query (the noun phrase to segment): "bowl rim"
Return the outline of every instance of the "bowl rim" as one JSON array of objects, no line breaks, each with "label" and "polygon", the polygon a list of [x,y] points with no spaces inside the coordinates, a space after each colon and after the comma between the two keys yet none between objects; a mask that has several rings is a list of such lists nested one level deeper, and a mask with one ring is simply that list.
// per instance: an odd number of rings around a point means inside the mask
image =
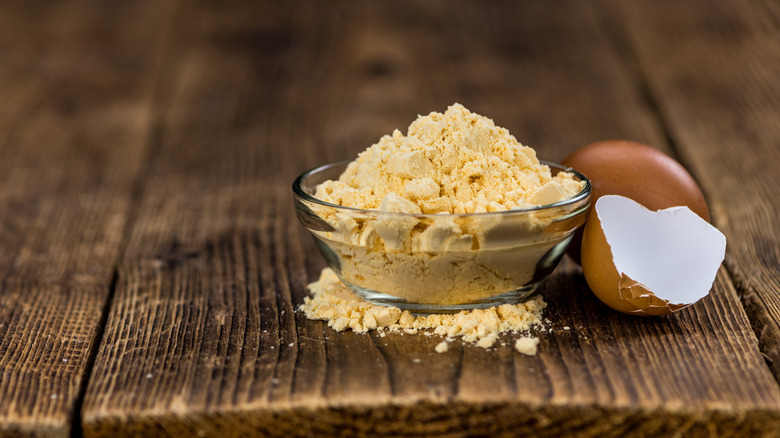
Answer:
[{"label": "bowl rim", "polygon": [[[402,217],[435,218],[449,217],[453,218],[470,217],[483,217],[535,213],[541,211],[563,207],[570,205],[575,205],[581,202],[589,203],[592,190],[591,182],[585,175],[575,169],[555,163],[539,159],[539,163],[554,169],[571,173],[585,183],[583,189],[574,196],[554,203],[526,208],[492,212],[462,213],[437,213],[433,214],[419,213],[409,213],[389,212],[378,210],[356,208],[334,204],[317,198],[305,192],[301,187],[301,183],[307,178],[312,175],[335,167],[347,165],[355,159],[347,159],[329,163],[309,169],[300,174],[292,183],[292,188],[296,197],[326,207],[358,213],[374,215],[378,214]],[[584,212],[590,205],[585,205]]]}]

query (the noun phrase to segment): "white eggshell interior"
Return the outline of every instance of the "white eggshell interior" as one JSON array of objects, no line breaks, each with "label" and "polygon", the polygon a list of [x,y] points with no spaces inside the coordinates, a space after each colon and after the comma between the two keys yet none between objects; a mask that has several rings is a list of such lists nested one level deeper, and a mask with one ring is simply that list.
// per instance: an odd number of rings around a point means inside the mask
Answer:
[{"label": "white eggshell interior", "polygon": [[698,301],[709,293],[720,265],[725,257],[726,239],[722,233],[687,207],[674,207],[654,212],[628,198],[615,195],[607,195],[599,198],[594,206],[613,256],[613,262],[617,271],[642,284],[659,298],[678,304],[689,304]]}]

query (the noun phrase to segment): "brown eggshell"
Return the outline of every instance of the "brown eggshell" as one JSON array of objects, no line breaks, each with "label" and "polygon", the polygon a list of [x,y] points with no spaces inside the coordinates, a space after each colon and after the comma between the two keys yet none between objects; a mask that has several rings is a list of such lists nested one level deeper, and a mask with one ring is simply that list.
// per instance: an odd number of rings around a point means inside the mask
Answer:
[{"label": "brown eggshell", "polygon": [[593,292],[603,303],[615,310],[629,314],[643,316],[658,316],[667,315],[688,305],[673,304],[657,297],[648,291],[640,284],[624,274],[619,274],[613,262],[613,255],[597,213],[592,212],[584,228],[582,244],[582,268],[586,281]]},{"label": "brown eggshell", "polygon": [[[710,218],[707,203],[697,183],[681,164],[658,150],[646,145],[626,140],[611,140],[592,143],[576,150],[561,163],[581,172],[590,180],[592,188],[591,205],[595,204],[599,197],[609,194],[620,195],[633,199],[651,210],[658,210],[675,206],[686,206],[708,222]],[[577,231],[574,236],[567,252],[576,261],[580,262],[582,232]]]}]

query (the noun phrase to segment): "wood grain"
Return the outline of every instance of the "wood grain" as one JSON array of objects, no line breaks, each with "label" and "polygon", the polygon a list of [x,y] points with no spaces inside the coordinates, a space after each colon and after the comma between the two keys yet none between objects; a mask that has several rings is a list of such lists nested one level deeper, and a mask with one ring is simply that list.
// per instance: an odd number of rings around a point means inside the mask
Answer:
[{"label": "wood grain", "polygon": [[456,344],[445,354],[434,353],[435,337],[336,333],[294,311],[323,263],[292,213],[289,184],[299,171],[316,164],[351,156],[394,128],[404,128],[416,114],[442,109],[454,101],[494,118],[545,157],[556,161],[576,147],[596,139],[626,137],[669,149],[662,119],[643,93],[643,81],[611,29],[602,25],[613,10],[571,0],[551,7],[548,2],[435,3],[411,1],[400,6],[377,2],[224,4],[184,3],[178,11],[155,105],[151,160],[118,277],[116,292],[84,401],[84,436],[178,435],[237,436],[339,435],[346,436],[513,436],[524,433],[545,436],[773,435],[780,426],[780,391],[762,357],[729,277],[722,271],[709,298],[668,318],[638,319],[616,314],[592,298],[576,268],[566,263],[542,289],[550,304],[538,357],[517,356],[508,345],[489,350]]},{"label": "wood grain", "polygon": [[0,7],[0,94],[3,98],[0,111],[0,245],[0,435],[25,436],[69,436],[97,342],[117,260],[132,202],[133,185],[143,163],[155,66],[159,65],[158,53],[137,36],[160,37],[166,9],[156,2],[139,3],[129,9],[118,5],[100,7],[90,1],[36,6],[28,2],[4,2]]},{"label": "wood grain", "polygon": [[780,255],[780,194],[775,175],[778,169],[780,128],[780,53],[777,42],[780,37],[780,7],[774,2],[749,1],[738,5],[725,2],[712,6],[691,2],[674,3],[675,14],[661,16],[655,2],[644,2],[632,8],[619,8],[627,27],[631,28],[631,40],[671,136],[683,158],[699,179],[708,198],[717,224],[727,236],[728,243],[726,264],[760,342],[761,350],[767,355],[776,378],[780,378]]}]

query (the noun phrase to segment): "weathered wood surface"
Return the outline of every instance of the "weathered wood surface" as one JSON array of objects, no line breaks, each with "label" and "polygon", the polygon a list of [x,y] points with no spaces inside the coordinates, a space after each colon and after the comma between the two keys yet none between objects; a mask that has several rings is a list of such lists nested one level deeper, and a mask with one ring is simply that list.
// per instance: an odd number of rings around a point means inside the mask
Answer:
[{"label": "weathered wood surface", "polygon": [[[777,15],[771,3],[685,3],[678,11],[668,2],[572,2],[545,2],[328,2],[181,2],[102,6],[75,3],[57,7],[0,5],[0,47],[13,61],[0,63],[0,91],[8,104],[0,107],[0,268],[5,276],[0,291],[0,434],[39,434],[100,436],[148,435],[259,436],[305,435],[414,436],[519,435],[553,436],[780,435],[780,389],[760,349],[776,360],[778,274],[774,228],[760,228],[760,220],[775,224],[779,200],[759,171],[780,165],[774,142],[778,128]],[[455,100],[496,120],[546,159],[559,160],[579,145],[603,138],[628,138],[653,144],[681,158],[703,184],[715,221],[729,236],[729,259],[709,298],[668,318],[637,319],[613,313],[591,296],[577,268],[566,262],[544,287],[550,321],[536,357],[521,356],[504,346],[490,351],[454,343],[446,354],[434,353],[435,337],[336,333],[294,311],[324,263],[292,212],[290,184],[298,172],[318,164],[352,156],[389,131],[406,126],[419,113],[443,110]],[[68,391],[54,401],[47,392],[53,381]],[[83,343],[47,343],[50,334],[60,340],[77,336]],[[756,155],[745,163],[736,159],[755,149]],[[59,68],[34,68],[33,61]]]},{"label": "weathered wood surface", "polygon": [[99,338],[100,324],[105,312],[118,256],[133,202],[133,185],[141,169],[148,135],[150,103],[160,50],[150,49],[141,35],[159,41],[166,20],[165,9],[154,2],[138,2],[129,7],[77,1],[43,7],[25,2],[0,3],[0,241],[0,435],[69,436]]},{"label": "weathered wood surface", "polygon": [[505,125],[546,157],[559,158],[578,145],[598,138],[629,137],[665,146],[665,135],[658,116],[637,91],[642,81],[617,51],[600,9],[571,1],[553,15],[543,4],[501,4],[471,11],[414,3],[405,8],[375,3],[343,4],[319,12],[304,7],[268,9],[262,18],[241,9],[202,10],[186,4],[175,26],[180,37],[173,40],[161,89],[165,90],[157,147],[123,263],[108,325],[84,404],[84,430],[87,435],[150,433],[261,434],[318,433],[367,435],[564,433],[634,435],[713,431],[726,435],[767,432],[779,426],[780,393],[766,365],[731,284],[722,274],[711,298],[671,318],[639,320],[611,313],[588,295],[576,270],[570,268],[546,285],[553,331],[542,335],[542,351],[536,358],[518,357],[508,347],[489,352],[466,345],[441,356],[432,351],[437,339],[390,335],[386,338],[329,331],[322,323],[307,321],[293,310],[322,263],[290,212],[289,183],[297,172],[314,164],[352,155],[384,133],[407,124],[415,114],[445,107],[455,99]]}]

